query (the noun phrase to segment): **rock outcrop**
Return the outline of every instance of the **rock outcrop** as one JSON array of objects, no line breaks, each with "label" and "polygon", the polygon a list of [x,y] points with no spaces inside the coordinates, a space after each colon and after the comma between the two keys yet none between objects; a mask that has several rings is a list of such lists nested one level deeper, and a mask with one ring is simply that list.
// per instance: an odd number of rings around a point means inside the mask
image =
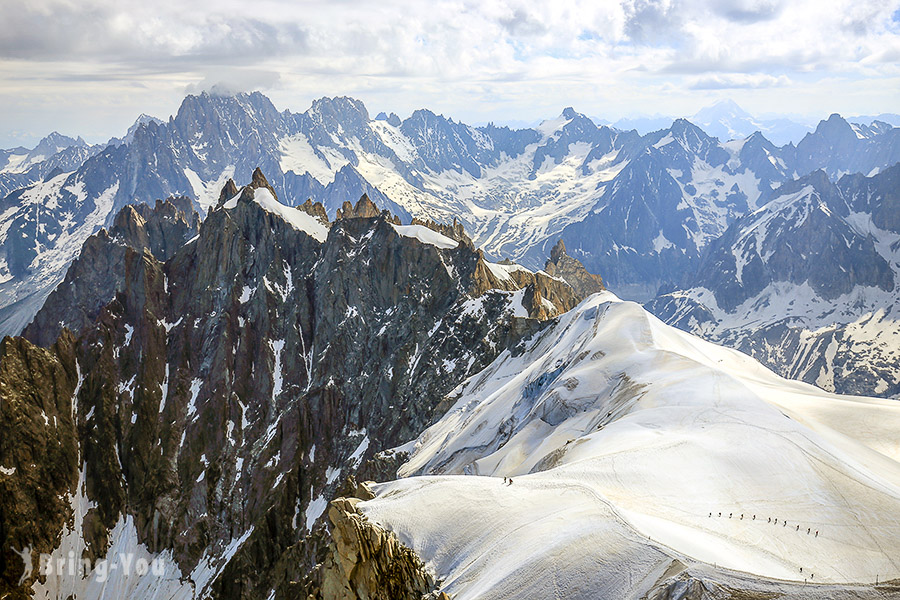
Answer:
[{"label": "rock outcrop", "polygon": [[[33,552],[30,572],[37,573],[38,553],[48,553],[57,545],[60,530],[74,519],[68,497],[74,494],[79,477],[78,410],[73,403],[81,382],[74,337],[65,331],[50,349],[39,348],[24,339],[7,337],[0,341],[0,472],[0,595],[14,591],[26,565],[16,553],[29,547]],[[13,598],[26,597],[19,591]]]},{"label": "rock outcrop", "polygon": [[318,202],[313,203],[311,199],[307,199],[303,204],[298,206],[299,209],[316,218],[325,225],[329,225],[329,220],[324,206],[322,203]]},{"label": "rock outcrop", "polygon": [[328,555],[320,567],[323,574],[321,588],[312,590],[308,597],[317,600],[450,600],[446,594],[436,590],[437,584],[419,557],[410,549],[402,544],[394,534],[369,521],[356,507],[361,498],[342,498],[332,500],[328,513],[331,526],[331,541],[328,548]]},{"label": "rock outcrop", "polygon": [[571,257],[567,254],[564,242],[561,238],[551,250],[550,258],[546,262],[544,269],[551,276],[560,278],[568,283],[579,297],[583,298],[595,293],[605,290],[601,277],[588,272],[580,261]]},{"label": "rock outcrop", "polygon": [[[340,209],[337,209],[336,216],[336,220],[358,218],[371,218],[380,216],[381,212],[373,202],[369,198],[367,194],[363,194],[354,206],[349,201],[345,201]],[[396,223],[399,224],[399,219]]]},{"label": "rock outcrop", "polygon": [[436,222],[428,219],[424,220],[416,218],[412,218],[411,225],[421,225],[438,232],[449,238],[465,244],[471,248],[475,247],[474,243],[466,233],[464,228],[460,222],[454,218],[451,225]]}]

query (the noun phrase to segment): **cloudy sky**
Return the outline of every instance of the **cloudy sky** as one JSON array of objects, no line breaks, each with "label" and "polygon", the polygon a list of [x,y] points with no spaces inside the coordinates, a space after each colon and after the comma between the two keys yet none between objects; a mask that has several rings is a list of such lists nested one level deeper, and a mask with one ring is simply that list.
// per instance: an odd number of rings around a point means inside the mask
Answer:
[{"label": "cloudy sky", "polygon": [[421,106],[466,122],[529,122],[555,116],[568,104],[589,115],[611,120],[637,114],[689,115],[720,98],[731,98],[753,113],[790,113],[818,118],[835,111],[846,115],[900,112],[900,0],[567,0],[541,1],[305,0],[263,0],[251,3],[228,0],[33,0],[0,2],[0,147],[31,143],[52,129],[98,142],[123,133],[141,112],[164,118],[175,112],[186,92],[260,89],[281,109],[303,112],[317,96],[349,95],[362,99],[371,111],[396,111],[402,118]]}]

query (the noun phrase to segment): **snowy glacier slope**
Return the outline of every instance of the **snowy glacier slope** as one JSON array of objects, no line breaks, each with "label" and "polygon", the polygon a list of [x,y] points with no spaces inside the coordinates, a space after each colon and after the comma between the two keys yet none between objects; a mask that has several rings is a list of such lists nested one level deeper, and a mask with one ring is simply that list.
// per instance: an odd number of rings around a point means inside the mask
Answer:
[{"label": "snowy glacier slope", "polygon": [[886,400],[832,395],[803,383],[781,379],[742,353],[722,348],[663,324],[636,304],[620,301],[608,291],[589,298],[514,353],[508,352],[460,386],[455,407],[416,440],[409,460],[401,469],[403,480],[377,485],[377,498],[361,505],[368,517],[395,531],[432,566],[455,598],[641,597],[673,563],[708,565],[737,577],[742,573],[790,582],[826,584],[866,583],[900,577],[900,404]]}]

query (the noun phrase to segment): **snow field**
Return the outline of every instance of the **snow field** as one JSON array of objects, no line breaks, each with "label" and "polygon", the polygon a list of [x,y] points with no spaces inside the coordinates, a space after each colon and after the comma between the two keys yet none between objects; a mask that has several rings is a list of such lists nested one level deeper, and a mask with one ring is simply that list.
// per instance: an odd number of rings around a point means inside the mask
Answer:
[{"label": "snow field", "polygon": [[[603,570],[636,545],[649,556],[663,555],[774,579],[802,582],[809,576],[822,583],[862,583],[900,577],[900,460],[895,432],[900,430],[900,404],[883,400],[835,396],[805,384],[782,379],[739,352],[722,348],[667,326],[636,305],[605,292],[589,298],[535,338],[519,358],[506,354],[463,384],[460,399],[446,415],[417,439],[410,459],[399,474],[409,478],[377,486],[378,498],[360,505],[367,515],[395,532],[433,566],[449,592],[460,597],[507,598],[512,582],[496,579],[511,564],[521,592],[532,579],[562,569],[597,569],[571,597],[637,597],[660,563],[629,558],[619,567]],[[639,571],[622,590],[616,568]],[[539,585],[517,597],[554,597]],[[543,519],[557,519],[566,526],[544,532]],[[589,537],[594,528],[606,528],[605,543]],[[514,477],[514,484],[504,486],[501,477]]]}]

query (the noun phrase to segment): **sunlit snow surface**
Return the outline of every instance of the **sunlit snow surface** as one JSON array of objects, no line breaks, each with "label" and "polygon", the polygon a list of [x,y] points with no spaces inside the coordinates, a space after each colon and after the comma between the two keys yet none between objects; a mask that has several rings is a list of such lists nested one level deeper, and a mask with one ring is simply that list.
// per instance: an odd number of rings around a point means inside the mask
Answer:
[{"label": "sunlit snow surface", "polygon": [[432,245],[442,249],[451,249],[457,247],[459,243],[433,230],[421,225],[410,225],[404,226],[392,224],[393,229],[401,236],[417,239],[421,243]]},{"label": "sunlit snow surface", "polygon": [[[816,582],[871,582],[900,577],[900,404],[893,401],[832,395],[802,383],[781,379],[745,355],[706,342],[663,324],[637,305],[603,292],[590,298],[532,339],[523,354],[514,358],[508,351],[460,387],[458,403],[438,422],[421,435],[400,475],[413,477],[376,486],[378,497],[360,506],[369,517],[395,531],[433,567],[454,598],[634,597],[654,584],[673,557],[800,583],[812,574]],[[512,476],[515,483],[504,486],[503,476]]]},{"label": "sunlit snow surface", "polygon": [[[279,216],[295,229],[302,231],[320,242],[324,242],[328,234],[327,228],[315,218],[302,210],[281,204],[267,188],[254,188],[253,200],[268,212]],[[236,208],[241,192],[223,204],[223,209],[230,210]]]}]

